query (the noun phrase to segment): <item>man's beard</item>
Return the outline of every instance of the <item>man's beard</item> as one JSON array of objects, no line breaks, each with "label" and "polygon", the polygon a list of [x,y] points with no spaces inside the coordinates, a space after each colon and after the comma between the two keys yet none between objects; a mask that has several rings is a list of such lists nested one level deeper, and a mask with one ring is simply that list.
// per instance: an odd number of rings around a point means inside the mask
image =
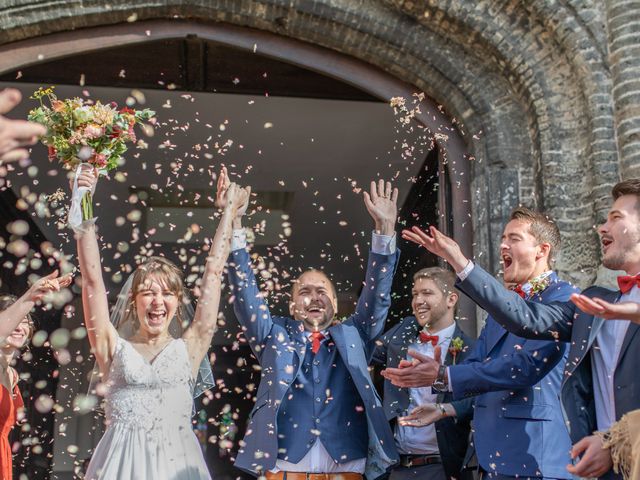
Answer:
[{"label": "man's beard", "polygon": [[624,265],[625,255],[624,253],[619,253],[614,256],[607,258],[603,258],[603,266],[608,269],[613,270],[621,270],[623,265]]},{"label": "man's beard", "polygon": [[627,260],[627,256],[631,251],[635,250],[640,242],[640,226],[637,230],[634,235],[633,233],[628,245],[628,249],[626,245],[622,245],[619,252],[615,253],[608,257],[604,254],[602,262],[604,267],[613,270],[624,270],[624,265]]},{"label": "man's beard", "polygon": [[325,313],[322,317],[314,321],[308,317],[304,318],[303,322],[305,326],[312,330],[316,330],[318,331],[324,329],[330,324],[330,320]]}]

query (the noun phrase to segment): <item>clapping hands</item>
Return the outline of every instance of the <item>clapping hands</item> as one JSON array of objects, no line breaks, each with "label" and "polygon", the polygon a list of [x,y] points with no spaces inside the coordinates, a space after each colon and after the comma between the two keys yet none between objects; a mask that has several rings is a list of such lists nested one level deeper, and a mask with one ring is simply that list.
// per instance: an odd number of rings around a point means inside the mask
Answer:
[{"label": "clapping hands", "polygon": [[397,368],[387,368],[381,372],[382,376],[396,386],[401,387],[409,387],[413,388],[420,387],[431,386],[437,378],[438,373],[441,362],[441,346],[436,346],[434,350],[434,358],[420,353],[414,350],[409,350],[408,355],[412,357],[412,361],[406,360],[401,360]]}]

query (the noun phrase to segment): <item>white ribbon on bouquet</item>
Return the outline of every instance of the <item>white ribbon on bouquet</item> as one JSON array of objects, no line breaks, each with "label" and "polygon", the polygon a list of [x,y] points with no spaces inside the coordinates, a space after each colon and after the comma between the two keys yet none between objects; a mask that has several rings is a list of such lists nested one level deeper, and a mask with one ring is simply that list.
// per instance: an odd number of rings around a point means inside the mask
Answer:
[{"label": "white ribbon on bouquet", "polygon": [[94,168],[91,164],[85,163],[80,163],[77,167],[73,179],[73,185],[71,203],[68,215],[68,225],[74,230],[79,229],[83,222],[82,207],[82,199],[87,192],[90,192],[92,196],[95,191],[95,186],[92,188],[78,186],[78,175],[82,172],[83,166],[87,166],[84,168]]}]

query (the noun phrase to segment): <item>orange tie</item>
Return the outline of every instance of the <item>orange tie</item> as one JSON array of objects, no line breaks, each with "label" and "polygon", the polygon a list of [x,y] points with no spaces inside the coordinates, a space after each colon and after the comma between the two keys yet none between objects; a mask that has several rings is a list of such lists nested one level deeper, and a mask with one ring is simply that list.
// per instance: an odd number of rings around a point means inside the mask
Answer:
[{"label": "orange tie", "polygon": [[316,355],[320,348],[321,342],[325,337],[321,332],[312,332],[310,336],[312,340],[312,352]]}]

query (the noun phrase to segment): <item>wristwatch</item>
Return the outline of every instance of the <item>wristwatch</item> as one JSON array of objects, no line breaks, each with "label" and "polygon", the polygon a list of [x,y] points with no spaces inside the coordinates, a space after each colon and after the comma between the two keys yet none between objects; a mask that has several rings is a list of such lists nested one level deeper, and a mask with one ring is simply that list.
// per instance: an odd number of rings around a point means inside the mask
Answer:
[{"label": "wristwatch", "polygon": [[440,365],[437,376],[435,380],[432,385],[433,389],[439,392],[447,392],[447,385],[445,381],[446,367],[445,365]]}]

